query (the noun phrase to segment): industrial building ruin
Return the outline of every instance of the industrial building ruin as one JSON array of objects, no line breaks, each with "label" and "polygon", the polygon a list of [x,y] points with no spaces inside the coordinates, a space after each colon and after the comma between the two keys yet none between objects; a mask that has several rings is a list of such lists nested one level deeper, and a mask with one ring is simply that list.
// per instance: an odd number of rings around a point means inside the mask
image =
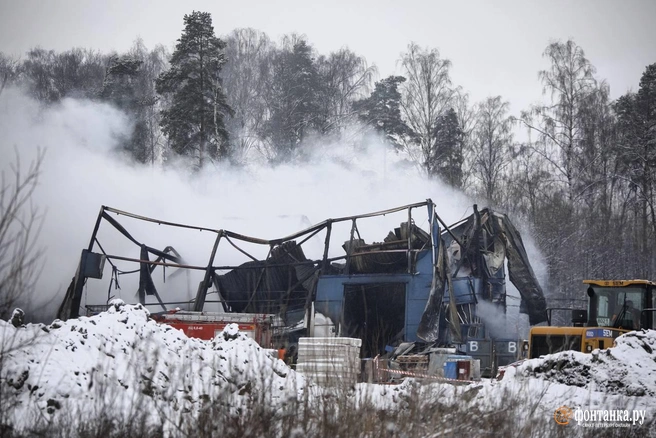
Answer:
[{"label": "industrial building ruin", "polygon": [[[200,317],[221,319],[221,315],[267,315],[271,324],[271,346],[292,348],[300,337],[339,336],[362,339],[362,357],[392,354],[401,346],[404,351],[426,351],[432,347],[454,346],[471,355],[486,351],[498,353],[504,349],[494,342],[517,342],[494,339],[477,313],[478,306],[485,302],[501,314],[506,312],[506,263],[510,279],[521,295],[520,311],[527,314],[531,325],[546,321],[546,301],[531,266],[519,233],[505,215],[475,207],[472,216],[448,227],[436,212],[436,205],[430,200],[381,211],[326,220],[286,237],[270,240],[247,236],[231,231],[169,222],[137,215],[105,206],[101,207],[88,247],[83,250],[78,268],[59,310],[60,320],[100,311],[107,302],[83,303],[83,292],[89,280],[108,280],[104,272],[110,270],[108,290],[117,286],[123,275],[137,276],[135,300],[148,308],[153,315],[184,311],[188,322]],[[160,234],[164,227],[200,231],[214,240],[205,266],[191,265],[171,246],[157,248],[139,240],[119,221],[122,217],[152,224]],[[195,272],[200,279],[193,298],[186,300],[170,301],[174,291],[166,280],[181,272]],[[99,238],[99,229],[110,226],[135,248],[130,254],[108,254]],[[399,223],[377,242],[366,242],[361,233],[370,222],[396,215]],[[249,260],[235,265],[218,265],[216,256],[227,247]],[[311,239],[323,240],[323,253],[307,254],[303,247]],[[246,244],[260,246],[266,250],[267,256],[259,259],[244,248]],[[220,307],[214,313],[206,309],[210,302]],[[481,367],[492,367],[493,357]],[[337,226],[347,234],[336,235]],[[155,277],[163,281],[156,287]]]}]

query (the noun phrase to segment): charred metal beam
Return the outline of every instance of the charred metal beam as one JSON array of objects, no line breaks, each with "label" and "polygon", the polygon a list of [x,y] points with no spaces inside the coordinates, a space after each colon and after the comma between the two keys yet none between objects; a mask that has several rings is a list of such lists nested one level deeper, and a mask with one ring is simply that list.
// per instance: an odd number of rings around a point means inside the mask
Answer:
[{"label": "charred metal beam", "polygon": [[[142,246],[142,243],[138,242],[120,223],[106,213],[104,211],[101,216],[110,223],[117,230],[136,245],[140,247]],[[144,246],[149,252],[162,258],[176,262],[179,262],[179,257],[171,256],[160,250],[148,246]]]},{"label": "charred metal beam", "polygon": [[421,207],[429,205],[432,202],[429,198],[427,201],[411,204],[406,205],[386,210],[379,211],[370,213],[351,216],[343,217],[342,218],[330,219],[334,222],[338,222],[345,221],[353,219],[359,219],[379,216],[383,216],[388,214],[398,212],[412,208]]},{"label": "charred metal beam", "polygon": [[352,218],[352,225],[350,233],[349,244],[347,248],[345,274],[348,275],[350,274],[350,260],[352,255],[353,247],[354,232],[356,227],[356,218]]},{"label": "charred metal beam", "polygon": [[[109,254],[106,255],[108,260],[110,259],[161,266],[172,268],[179,268],[195,270],[206,270],[207,266],[201,266],[152,261]],[[406,249],[400,250],[389,250],[369,251],[361,253],[353,253],[350,257],[355,257],[366,256],[370,254],[399,253],[407,253]],[[277,264],[269,264],[268,267],[279,267],[303,265],[318,264],[322,261],[314,260],[307,260],[305,261]],[[210,267],[214,270],[235,270],[258,269],[262,269],[259,267],[257,268],[245,266],[223,265],[217,265]],[[344,260],[348,257],[345,255],[325,258],[325,262],[328,263],[340,260]],[[418,253],[421,250],[411,250]]]},{"label": "charred metal beam", "polygon": [[[168,267],[189,269],[196,270],[206,270],[207,267],[191,265],[172,263],[152,261],[121,256],[116,255],[106,254],[107,259],[126,261],[130,262],[139,263],[144,263],[152,265],[163,266]],[[230,269],[228,266],[224,269]],[[220,269],[219,267],[214,269]]]},{"label": "charred metal beam", "polygon": [[331,235],[332,227],[332,221],[328,219],[326,226],[326,234],[324,246],[322,269],[324,272],[327,270],[329,262],[328,261],[328,255]]},{"label": "charred metal beam", "polygon": [[240,252],[245,255],[249,258],[254,261],[258,261],[259,260],[244,250],[240,248],[234,243],[232,241],[227,235],[225,235],[226,241],[236,249]]},{"label": "charred metal beam", "polygon": [[322,228],[318,228],[318,229],[310,234],[297,244],[299,247],[317,234],[322,230]]},{"label": "charred metal beam", "polygon": [[246,310],[251,305],[252,301],[258,290],[261,283],[262,279],[266,273],[267,266],[267,262],[271,254],[274,246],[270,246],[270,248],[266,258],[264,261],[264,266],[263,266],[257,281],[253,290],[246,305]]},{"label": "charred metal beam", "polygon": [[[84,250],[82,252],[76,273],[62,303],[58,312],[58,318],[64,320],[71,318],[75,318],[79,317],[79,312],[84,284],[86,283],[86,278],[83,274],[83,265],[86,261],[86,254]],[[87,250],[87,252],[92,251],[96,236],[99,229],[105,207],[106,206],[101,206],[100,210],[95,223]]]},{"label": "charred metal beam", "polygon": [[[294,239],[327,227],[329,223],[333,223],[347,221],[355,219],[367,218],[385,215],[413,208],[427,206],[433,202],[429,199],[425,201],[380,211],[350,216],[328,219],[298,232],[287,236],[275,239],[264,239],[248,236],[227,230],[215,229],[197,226],[183,224],[156,219],[127,212],[110,207],[105,206],[100,210],[114,213],[118,215],[122,215],[136,219],[156,223],[162,225],[192,229],[203,231],[209,231],[252,243],[266,245],[277,244]],[[110,215],[104,215],[106,219]]]},{"label": "charred metal beam", "polygon": [[139,215],[109,207],[103,206],[103,209],[110,212],[139,220],[151,222],[161,225],[191,229],[202,231],[207,231],[216,233],[220,233],[221,230],[197,226],[190,225],[171,222],[161,220]]},{"label": "charred metal beam", "polygon": [[211,280],[213,273],[213,267],[212,267],[216,254],[220,241],[223,235],[223,232],[219,232],[215,240],[209,260],[208,265],[205,269],[205,273],[203,281],[199,285],[197,293],[196,301],[194,307],[194,311],[202,311],[205,301],[208,289],[211,285]]},{"label": "charred metal beam", "polygon": [[412,261],[411,257],[412,239],[412,207],[408,208],[407,232],[407,272],[412,275]]},{"label": "charred metal beam", "polygon": [[96,236],[99,229],[103,214],[104,210],[108,207],[102,206],[101,206],[91,237],[88,248],[88,251],[92,251],[94,242],[96,241]]},{"label": "charred metal beam", "polygon": [[[464,246],[456,236],[454,235],[449,226],[447,226],[437,213],[433,213],[439,222],[445,229],[448,233],[461,248],[464,248]],[[460,223],[465,221],[468,219],[463,220],[451,226],[454,227]]]}]

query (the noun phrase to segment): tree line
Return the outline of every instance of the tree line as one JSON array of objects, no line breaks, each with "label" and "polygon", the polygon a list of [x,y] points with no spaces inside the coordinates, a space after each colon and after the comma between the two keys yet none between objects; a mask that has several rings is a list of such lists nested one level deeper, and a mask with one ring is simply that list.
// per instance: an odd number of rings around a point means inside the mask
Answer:
[{"label": "tree line", "polygon": [[[435,177],[514,216],[525,219],[547,260],[551,284],[545,286],[553,299],[573,300],[582,298],[580,282],[583,278],[656,278],[656,63],[646,66],[635,91],[611,101],[608,84],[599,77],[581,47],[571,40],[549,43],[543,54],[549,66],[537,75],[545,91],[543,102],[512,116],[502,95],[471,103],[467,93],[451,81],[451,63],[435,48],[423,48],[411,42],[399,59],[403,74],[376,80],[377,68],[346,47],[326,55],[318,54],[306,37],[291,33],[275,43],[264,32],[241,28],[217,38],[209,13],[195,12],[184,16],[184,29],[172,54],[161,45],[149,50],[139,39],[128,52],[107,54],[78,48],[59,53],[35,47],[20,61],[0,53],[0,95],[7,85],[21,85],[33,97],[48,106],[66,97],[82,97],[111,103],[126,112],[133,122],[133,131],[121,146],[136,162],[156,164],[176,156],[185,156],[197,170],[217,161],[240,165],[256,158],[274,164],[303,160],[319,143],[346,142],[357,147],[373,133],[391,149],[405,153],[427,177]],[[517,140],[517,133],[525,131],[529,140]]]}]

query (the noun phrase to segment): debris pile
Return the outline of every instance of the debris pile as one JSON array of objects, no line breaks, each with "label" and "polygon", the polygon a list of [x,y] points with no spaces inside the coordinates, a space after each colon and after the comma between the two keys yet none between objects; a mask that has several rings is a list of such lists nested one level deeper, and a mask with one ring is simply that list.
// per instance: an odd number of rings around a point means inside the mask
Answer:
[{"label": "debris pile", "polygon": [[420,250],[428,248],[430,237],[428,233],[415,225],[411,224],[411,233],[408,233],[408,222],[403,222],[386,236],[383,242],[375,242],[368,245],[363,239],[357,238],[345,242],[342,246],[349,258],[349,272],[353,274],[394,273],[405,273],[408,267],[407,249]]}]

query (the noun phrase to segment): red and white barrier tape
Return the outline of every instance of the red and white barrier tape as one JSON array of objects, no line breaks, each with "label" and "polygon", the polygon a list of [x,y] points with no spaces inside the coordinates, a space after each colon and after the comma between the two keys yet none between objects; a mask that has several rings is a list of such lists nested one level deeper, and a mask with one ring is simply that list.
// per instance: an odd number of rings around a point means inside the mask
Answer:
[{"label": "red and white barrier tape", "polygon": [[378,363],[378,355],[374,359],[375,370],[377,375],[381,372],[386,372],[408,376],[422,378],[432,379],[436,380],[456,383],[461,384],[470,384],[474,381],[453,379],[432,375],[410,372],[411,371],[396,370],[385,368],[379,368]]}]

